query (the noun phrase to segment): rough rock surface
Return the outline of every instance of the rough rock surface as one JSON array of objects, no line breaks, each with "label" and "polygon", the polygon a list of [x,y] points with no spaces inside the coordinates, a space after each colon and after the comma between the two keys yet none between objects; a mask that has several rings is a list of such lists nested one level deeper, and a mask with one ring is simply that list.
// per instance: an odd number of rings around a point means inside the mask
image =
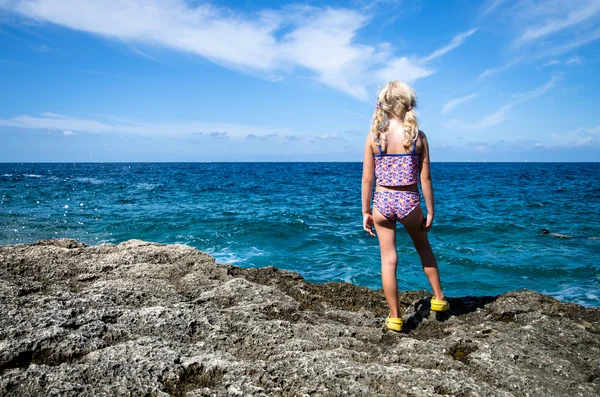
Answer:
[{"label": "rough rock surface", "polygon": [[406,292],[399,296],[407,324],[403,333],[386,332],[382,323],[387,311],[382,292],[342,283],[310,284],[295,273],[272,268],[246,269],[216,264],[211,256],[184,245],[162,245],[135,240],[116,245],[87,246],[72,240],[52,240],[30,245],[0,246],[0,396],[144,395],[149,396],[233,396],[237,395],[314,396],[596,396],[600,395],[600,310],[562,302],[531,291],[514,291],[495,297],[466,297],[451,299],[452,310],[444,315],[429,313],[427,292]]}]

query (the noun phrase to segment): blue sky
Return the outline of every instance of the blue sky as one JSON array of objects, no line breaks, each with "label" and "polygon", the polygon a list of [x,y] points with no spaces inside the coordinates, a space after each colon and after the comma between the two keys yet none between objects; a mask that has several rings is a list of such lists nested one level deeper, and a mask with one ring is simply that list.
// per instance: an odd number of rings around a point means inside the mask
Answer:
[{"label": "blue sky", "polygon": [[420,127],[429,137],[433,161],[598,161],[600,157],[600,0],[378,1],[312,2],[157,0],[0,0],[0,162],[111,161],[360,161],[379,86],[394,78],[413,84],[418,94]]}]

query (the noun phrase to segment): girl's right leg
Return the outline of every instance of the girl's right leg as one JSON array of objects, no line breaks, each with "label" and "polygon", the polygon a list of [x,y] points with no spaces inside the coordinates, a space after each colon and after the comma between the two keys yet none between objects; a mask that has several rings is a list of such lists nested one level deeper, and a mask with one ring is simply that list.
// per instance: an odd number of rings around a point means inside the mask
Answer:
[{"label": "girl's right leg", "polygon": [[421,207],[417,206],[412,212],[400,221],[407,231],[411,238],[421,261],[424,272],[428,279],[432,287],[435,299],[444,300],[444,296],[441,285],[437,262],[429,242],[427,232],[423,231],[422,227],[424,218]]},{"label": "girl's right leg", "polygon": [[380,213],[374,205],[373,214],[373,218],[380,245],[381,259],[382,284],[386,300],[390,310],[390,317],[395,318],[399,318],[398,297],[398,289],[396,272],[397,266],[396,235],[396,222],[388,220],[385,216]]}]

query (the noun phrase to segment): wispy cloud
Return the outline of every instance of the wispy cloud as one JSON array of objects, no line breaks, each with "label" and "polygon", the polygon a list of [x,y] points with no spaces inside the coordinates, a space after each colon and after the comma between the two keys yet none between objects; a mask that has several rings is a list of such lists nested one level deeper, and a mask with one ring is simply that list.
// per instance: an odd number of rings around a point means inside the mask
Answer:
[{"label": "wispy cloud", "polygon": [[145,58],[164,65],[168,65],[166,63],[162,61],[157,59],[158,58],[153,57],[145,52],[138,49],[134,47],[130,47],[130,50],[135,53]]},{"label": "wispy cloud", "polygon": [[569,65],[569,66],[582,64],[584,60],[584,58],[580,56],[573,56],[563,61],[557,59],[553,59],[544,63],[541,67],[545,67],[561,65]]},{"label": "wispy cloud", "polygon": [[568,65],[577,65],[583,63],[583,57],[577,56],[573,56],[566,60],[565,63]]},{"label": "wispy cloud", "polygon": [[593,135],[600,135],[600,125],[598,125],[598,126],[590,128],[591,127],[580,127],[567,133],[567,134],[574,135],[576,134],[585,133]]},{"label": "wispy cloud", "polygon": [[348,110],[344,108],[342,108],[342,111],[346,113],[366,120],[371,120],[372,118],[366,115]]},{"label": "wispy cloud", "polygon": [[269,137],[279,132],[290,134],[290,130],[277,130],[253,126],[223,123],[215,123],[195,122],[164,124],[155,124],[108,120],[104,121],[72,117],[54,113],[45,112],[39,116],[23,115],[6,119],[0,119],[0,126],[28,129],[72,132],[64,135],[74,135],[75,133],[130,134],[146,136],[165,136],[170,137],[192,135],[204,135],[219,138],[229,137],[233,139],[244,139],[250,134],[260,137],[265,136]]},{"label": "wispy cloud", "polygon": [[[125,3],[121,0],[6,0],[0,2],[0,9],[35,21],[54,24],[123,42],[128,45],[141,56],[156,60],[139,48],[148,47],[162,47],[173,51],[192,53],[227,68],[259,75],[277,81],[281,75],[291,75],[296,71],[309,71],[312,77],[327,86],[362,100],[369,98],[368,86],[377,83],[372,76],[382,79],[400,78],[411,82],[430,75],[436,71],[423,66],[423,60],[394,55],[388,43],[362,44],[357,41],[358,31],[371,22],[371,16],[360,10],[327,7],[323,8],[302,5],[286,6],[279,10],[263,10],[248,14],[206,3],[191,2],[183,0],[129,0]],[[426,60],[436,58],[461,45],[475,30],[459,34],[445,47],[433,52]]]},{"label": "wispy cloud", "polygon": [[386,83],[391,80],[395,80],[399,79],[409,83],[411,83],[417,80],[431,75],[435,73],[435,69],[429,68],[423,65],[421,61],[404,57],[399,57],[391,60],[381,69],[377,73],[377,78],[379,83]]},{"label": "wispy cloud", "polygon": [[600,39],[600,29],[596,29],[596,30],[588,32],[584,34],[573,39],[571,39],[562,44],[554,45],[543,52],[541,56],[554,56],[561,55],[573,50],[584,46],[599,39]]},{"label": "wispy cloud", "polygon": [[510,0],[490,0],[485,3],[483,7],[482,16],[486,16],[490,14],[490,13],[508,2]]},{"label": "wispy cloud", "polygon": [[57,51],[57,50],[47,45],[41,44],[35,44],[37,45],[32,45],[32,49],[37,52],[44,53],[48,53],[52,52]]},{"label": "wispy cloud", "polygon": [[559,65],[561,64],[561,61],[559,60],[554,59],[544,63],[542,66],[542,67],[546,67],[550,66]]},{"label": "wispy cloud", "polygon": [[1,60],[0,58],[0,63],[7,64],[22,65],[26,64],[23,62],[7,60]]},{"label": "wispy cloud", "polygon": [[596,146],[600,146],[600,142],[598,139],[598,135],[600,135],[600,124],[594,128],[581,127],[566,133],[556,133],[552,134],[549,140],[544,142],[538,142],[535,147],[556,148],[572,148]]},{"label": "wispy cloud", "polygon": [[279,135],[277,134],[258,135],[252,134],[248,134],[246,137],[246,139],[253,140],[260,140],[265,141],[270,139],[275,138]]},{"label": "wispy cloud", "polygon": [[448,128],[458,128],[468,130],[477,130],[487,128],[505,121],[508,117],[508,111],[515,106],[524,102],[529,101],[546,93],[555,85],[557,79],[553,77],[546,83],[532,90],[523,93],[519,93],[511,95],[510,100],[499,108],[498,110],[484,117],[478,121],[473,123],[466,123],[456,120],[452,120],[444,125]]},{"label": "wispy cloud", "polygon": [[478,75],[478,78],[481,79],[497,74],[503,72],[516,65],[523,61],[523,57],[518,57],[500,67],[487,69]]},{"label": "wispy cloud", "polygon": [[576,25],[593,17],[600,12],[600,3],[596,0],[591,1],[573,3],[575,2],[568,2],[568,11],[564,18],[552,18],[537,26],[528,28],[516,41],[517,46],[525,43],[545,37]]},{"label": "wispy cloud", "polygon": [[335,132],[331,132],[329,133],[323,134],[319,136],[316,137],[316,140],[339,140],[340,138],[340,134]]},{"label": "wispy cloud", "polygon": [[[600,0],[583,0],[575,2],[570,0],[514,0],[510,1],[496,0],[489,0],[482,7],[482,15],[488,15],[486,21],[490,23],[501,23],[504,30],[514,35],[505,51],[515,57],[518,61],[512,61],[501,66],[484,70],[478,78],[488,77],[507,70],[516,64],[553,58],[545,66],[558,65],[555,58],[600,39],[600,30],[597,26],[600,22]],[[492,11],[495,18],[490,18]]]},{"label": "wispy cloud", "polygon": [[459,34],[454,37],[449,44],[441,48],[436,50],[427,57],[422,60],[425,62],[443,55],[449,52],[463,44],[466,40],[469,37],[477,31],[477,29],[471,29],[471,30]]},{"label": "wispy cloud", "polygon": [[461,104],[469,101],[475,98],[478,94],[479,93],[474,93],[469,95],[451,100],[446,103],[443,107],[441,111],[441,114],[446,114],[452,110],[452,109]]}]

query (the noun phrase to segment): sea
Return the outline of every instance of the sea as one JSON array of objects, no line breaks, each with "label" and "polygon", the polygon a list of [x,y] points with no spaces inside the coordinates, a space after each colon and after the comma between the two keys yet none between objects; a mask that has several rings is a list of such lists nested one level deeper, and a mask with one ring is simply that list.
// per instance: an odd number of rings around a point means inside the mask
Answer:
[{"label": "sea", "polygon": [[[342,281],[375,289],[381,288],[379,242],[362,229],[361,198],[362,163],[283,163],[0,163],[0,244],[18,244],[63,237],[76,239],[92,245],[138,239],[167,244],[175,243],[186,244],[213,255],[218,262],[244,267],[272,266],[297,272],[309,281],[319,283]],[[438,264],[446,296],[493,295],[525,288],[553,296],[559,300],[600,307],[600,239],[600,203],[600,163],[431,163],[431,170],[435,195],[435,220],[429,236]],[[399,226],[397,237],[399,290],[431,290],[407,233]],[[547,227],[549,232],[572,236],[567,239],[539,233]]]}]

